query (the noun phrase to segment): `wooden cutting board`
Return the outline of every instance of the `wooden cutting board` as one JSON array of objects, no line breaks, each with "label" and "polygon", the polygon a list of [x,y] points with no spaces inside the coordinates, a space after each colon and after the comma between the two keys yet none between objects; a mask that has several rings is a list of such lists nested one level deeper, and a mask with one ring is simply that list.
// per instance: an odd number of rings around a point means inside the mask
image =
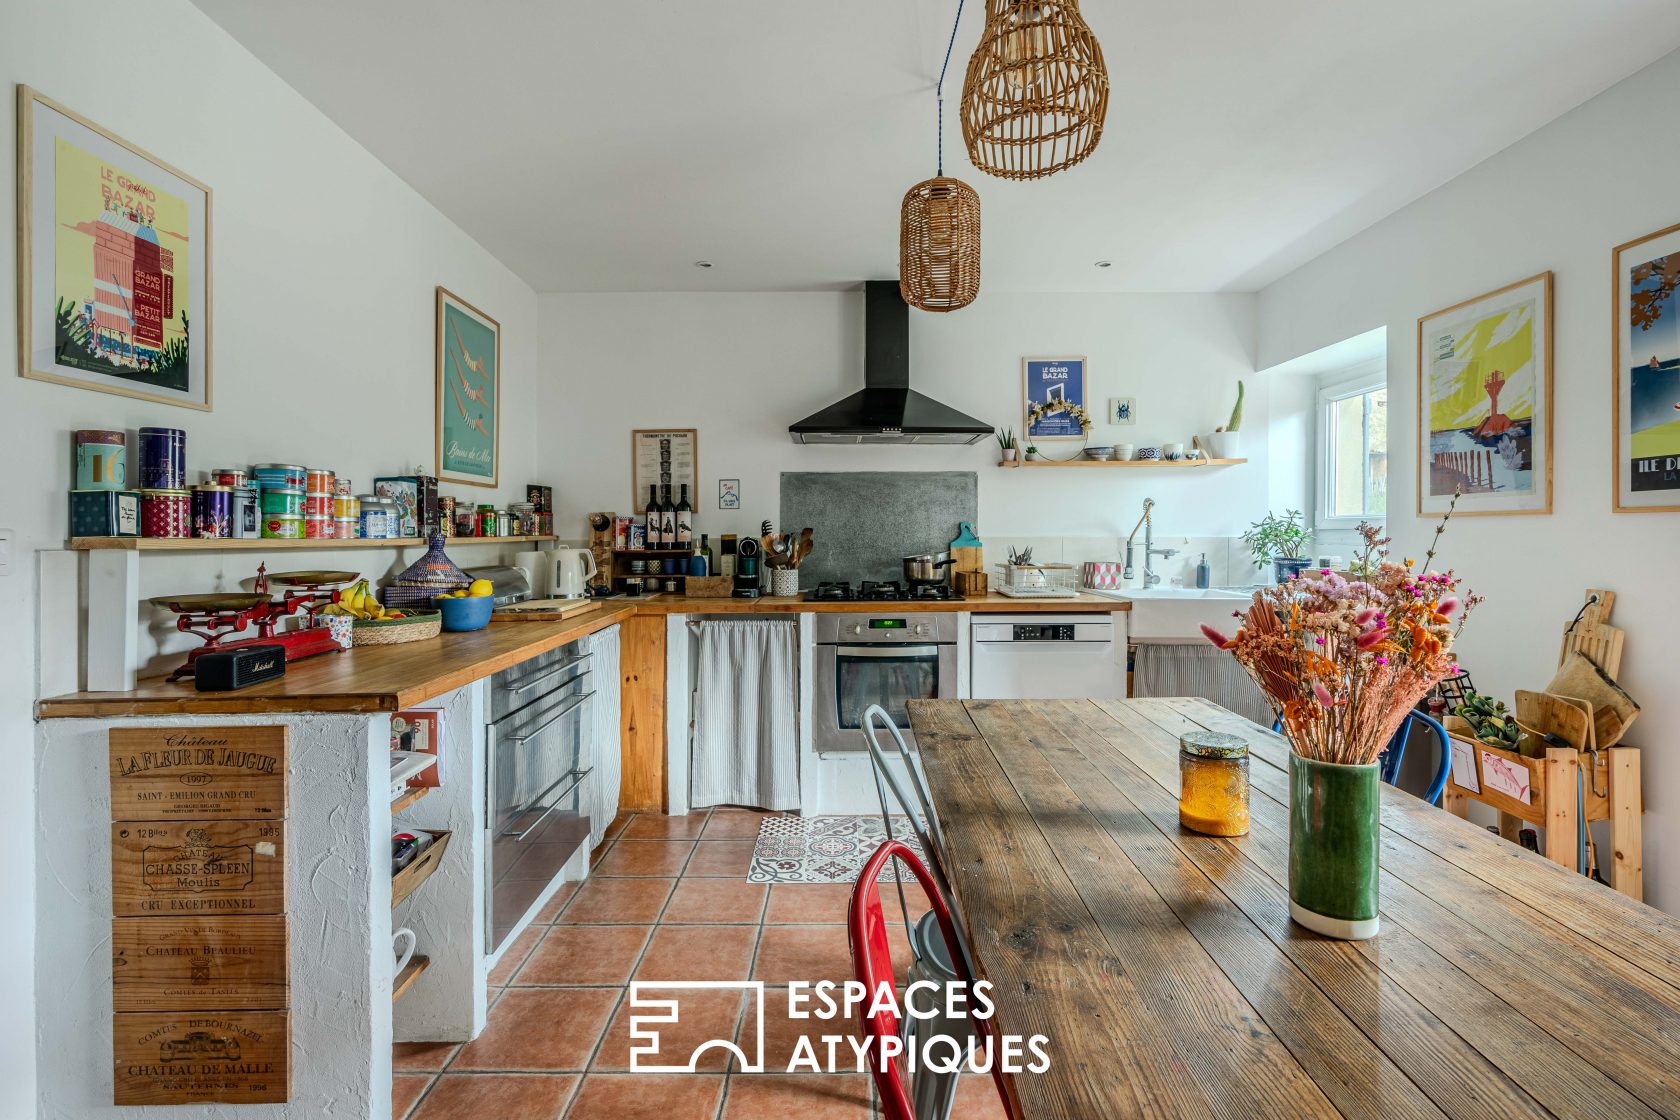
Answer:
[{"label": "wooden cutting board", "polygon": [[972,523],[962,520],[959,535],[950,542],[949,549],[951,557],[954,562],[951,567],[952,572],[984,572],[983,545],[979,538],[975,535]]},{"label": "wooden cutting board", "polygon": [[1521,725],[1543,733],[1557,735],[1578,751],[1593,745],[1591,706],[1582,701],[1543,692],[1516,690],[1516,719]]},{"label": "wooden cutting board", "polygon": [[545,599],[529,600],[503,607],[496,608],[493,613],[493,621],[551,621],[582,612],[598,605],[599,600],[584,598],[580,599]]}]

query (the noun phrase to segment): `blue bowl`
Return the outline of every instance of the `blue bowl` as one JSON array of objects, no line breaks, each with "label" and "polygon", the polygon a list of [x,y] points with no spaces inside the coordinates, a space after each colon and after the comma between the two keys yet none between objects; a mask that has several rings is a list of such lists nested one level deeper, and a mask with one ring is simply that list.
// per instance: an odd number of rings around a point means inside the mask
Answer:
[{"label": "blue bowl", "polygon": [[489,624],[494,606],[494,596],[455,598],[438,597],[433,600],[434,604],[441,612],[441,629],[447,632],[463,632],[483,629]]}]

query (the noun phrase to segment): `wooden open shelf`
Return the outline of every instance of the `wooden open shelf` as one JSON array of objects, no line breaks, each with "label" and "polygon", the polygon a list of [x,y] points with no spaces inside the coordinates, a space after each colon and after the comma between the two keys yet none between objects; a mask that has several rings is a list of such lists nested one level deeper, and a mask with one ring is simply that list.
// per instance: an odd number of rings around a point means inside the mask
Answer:
[{"label": "wooden open shelf", "polygon": [[434,842],[416,859],[394,875],[392,879],[392,903],[393,908],[409,896],[428,878],[437,871],[452,833],[448,831],[423,830],[433,836]]},{"label": "wooden open shelf", "polygon": [[1091,460],[1081,457],[1065,461],[1051,460],[1026,461],[1019,459],[1012,461],[1000,461],[997,465],[1001,468],[1051,468],[1192,469],[1238,465],[1248,463],[1247,458],[1179,460]]},{"label": "wooden open shelf", "polygon": [[406,809],[414,804],[431,792],[434,787],[421,786],[410,789],[401,796],[390,803],[390,811],[393,815]]},{"label": "wooden open shelf", "polygon": [[394,1003],[404,995],[417,979],[431,964],[428,956],[416,954],[412,957],[395,978],[393,983],[392,1002]]},{"label": "wooden open shelf", "polygon": [[[320,550],[427,547],[426,538],[351,539],[195,538],[101,537],[75,537],[69,539],[67,547],[72,550],[110,550],[188,552]],[[446,537],[446,547],[468,544],[501,544],[551,542],[558,538],[553,535],[512,535],[496,537]]]}]

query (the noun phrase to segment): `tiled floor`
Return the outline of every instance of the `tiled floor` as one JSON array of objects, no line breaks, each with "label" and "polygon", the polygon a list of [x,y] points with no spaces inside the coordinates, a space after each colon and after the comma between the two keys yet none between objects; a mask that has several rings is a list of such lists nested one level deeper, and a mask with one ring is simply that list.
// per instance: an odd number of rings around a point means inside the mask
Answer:
[{"label": "tiled floor", "polygon": [[[677,816],[621,816],[594,857],[594,872],[586,884],[567,886],[493,970],[489,1025],[469,1044],[400,1044],[394,1054],[396,1120],[701,1120],[870,1120],[875,1114],[871,1081],[864,1073],[786,1075],[787,1060],[800,1034],[855,1033],[855,1027],[787,1020],[783,998],[766,1000],[764,1074],[737,1073],[728,1055],[716,1049],[705,1052],[694,1075],[629,1074],[628,981],[762,978],[768,985],[851,976],[844,920],[849,887],[828,885],[759,885],[745,879],[761,815],[743,809]],[[684,1061],[699,1041],[732,1037],[751,1054],[759,1026],[746,1018],[738,992],[685,994],[681,1025],[663,1029],[661,1061]],[[1003,1114],[988,1079],[966,1077],[954,1113],[955,1120],[1001,1120]],[[908,946],[894,944],[894,961],[908,962]]]}]

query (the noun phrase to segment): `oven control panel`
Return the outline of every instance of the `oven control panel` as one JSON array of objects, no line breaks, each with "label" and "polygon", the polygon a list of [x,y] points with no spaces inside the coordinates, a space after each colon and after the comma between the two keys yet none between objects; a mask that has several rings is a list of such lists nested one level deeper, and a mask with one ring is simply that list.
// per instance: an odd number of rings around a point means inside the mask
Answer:
[{"label": "oven control panel", "polygon": [[933,629],[928,623],[899,617],[882,617],[852,621],[842,626],[842,633],[852,638],[872,640],[888,640],[906,638],[925,639],[933,633]]},{"label": "oven control panel", "polygon": [[884,610],[881,614],[851,613],[818,614],[814,622],[816,643],[881,644],[922,644],[955,642],[957,633],[957,614],[945,612],[917,612],[893,613]]}]

